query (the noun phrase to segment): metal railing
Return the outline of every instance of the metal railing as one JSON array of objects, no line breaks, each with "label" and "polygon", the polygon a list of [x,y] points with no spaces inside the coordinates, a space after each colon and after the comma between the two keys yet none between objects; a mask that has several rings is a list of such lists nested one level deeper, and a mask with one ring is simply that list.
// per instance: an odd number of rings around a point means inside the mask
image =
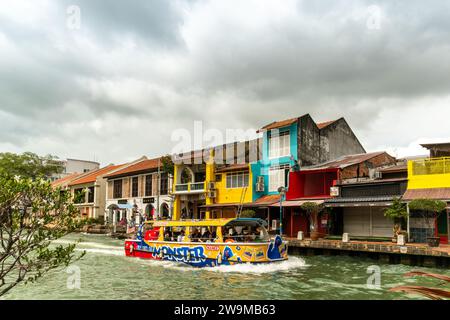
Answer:
[{"label": "metal railing", "polygon": [[411,161],[412,167],[412,175],[429,175],[446,174],[450,174],[450,160],[449,156],[444,158],[435,158],[431,159],[415,160]]},{"label": "metal railing", "polygon": [[175,185],[175,192],[183,192],[200,191],[204,191],[205,189],[205,183],[203,182],[198,182],[194,183],[178,184]]}]

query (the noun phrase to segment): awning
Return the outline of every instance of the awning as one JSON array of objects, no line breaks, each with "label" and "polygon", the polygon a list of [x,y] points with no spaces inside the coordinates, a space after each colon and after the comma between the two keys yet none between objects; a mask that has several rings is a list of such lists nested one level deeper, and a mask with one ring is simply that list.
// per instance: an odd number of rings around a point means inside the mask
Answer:
[{"label": "awning", "polygon": [[[282,204],[283,207],[299,207],[306,203],[310,202],[315,203],[319,205],[324,203],[324,200],[292,200],[290,201],[283,201]],[[269,206],[271,207],[280,207],[280,203],[275,203],[271,205]]]},{"label": "awning", "polygon": [[133,205],[129,204],[119,204],[117,205],[119,209],[132,209],[133,207]]},{"label": "awning", "polygon": [[383,207],[392,205],[395,196],[380,196],[376,197],[341,197],[329,199],[325,202],[326,207]]},{"label": "awning", "polygon": [[410,189],[406,191],[402,198],[402,199],[407,201],[411,200],[420,199],[426,199],[439,200],[450,201],[450,188],[430,188],[426,189]]}]

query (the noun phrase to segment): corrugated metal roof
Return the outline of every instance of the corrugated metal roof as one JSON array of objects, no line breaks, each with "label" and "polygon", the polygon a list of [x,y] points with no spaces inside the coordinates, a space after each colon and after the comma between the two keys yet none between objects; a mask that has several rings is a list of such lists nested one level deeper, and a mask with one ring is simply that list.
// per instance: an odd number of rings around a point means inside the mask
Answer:
[{"label": "corrugated metal roof", "polygon": [[380,155],[387,153],[384,151],[380,151],[382,152],[377,152],[361,154],[356,154],[343,156],[334,160],[324,163],[313,166],[307,167],[302,168],[302,170],[309,170],[326,169],[330,169],[334,168],[337,169],[341,169],[357,164],[361,163]]},{"label": "corrugated metal roof", "polygon": [[431,188],[427,189],[410,189],[406,191],[403,197],[403,200],[407,200],[424,199],[441,200],[450,201],[450,188]]},{"label": "corrugated metal roof", "polygon": [[333,198],[325,200],[325,203],[343,203],[362,202],[380,202],[391,201],[395,199],[393,198],[398,198],[401,196],[379,196],[377,197],[341,197]]}]

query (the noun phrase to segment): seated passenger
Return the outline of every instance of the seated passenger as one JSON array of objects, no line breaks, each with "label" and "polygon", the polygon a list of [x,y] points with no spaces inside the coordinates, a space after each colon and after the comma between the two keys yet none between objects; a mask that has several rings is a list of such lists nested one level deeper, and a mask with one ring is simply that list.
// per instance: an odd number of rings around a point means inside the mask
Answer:
[{"label": "seated passenger", "polygon": [[193,228],[191,235],[191,241],[194,242],[199,242],[199,238],[201,237],[200,233],[197,228]]},{"label": "seated passenger", "polygon": [[202,233],[200,239],[201,242],[206,242],[211,241],[211,235],[208,229],[206,228],[202,228]]},{"label": "seated passenger", "polygon": [[177,238],[177,242],[183,242],[184,240],[185,233],[183,229],[180,234],[179,234]]}]

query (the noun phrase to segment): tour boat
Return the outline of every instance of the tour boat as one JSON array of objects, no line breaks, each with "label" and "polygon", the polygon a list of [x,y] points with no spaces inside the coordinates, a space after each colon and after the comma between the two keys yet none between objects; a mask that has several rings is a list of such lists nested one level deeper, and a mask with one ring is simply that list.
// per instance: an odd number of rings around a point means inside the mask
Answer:
[{"label": "tour boat", "polygon": [[149,223],[145,223],[140,226],[135,239],[126,240],[125,245],[126,256],[148,259],[178,262],[187,264],[196,267],[212,267],[222,265],[230,265],[242,263],[269,263],[288,260],[287,248],[287,242],[283,241],[280,235],[272,237],[268,234],[265,221],[261,219],[249,218],[235,218],[230,219],[184,220],[156,221]]}]

